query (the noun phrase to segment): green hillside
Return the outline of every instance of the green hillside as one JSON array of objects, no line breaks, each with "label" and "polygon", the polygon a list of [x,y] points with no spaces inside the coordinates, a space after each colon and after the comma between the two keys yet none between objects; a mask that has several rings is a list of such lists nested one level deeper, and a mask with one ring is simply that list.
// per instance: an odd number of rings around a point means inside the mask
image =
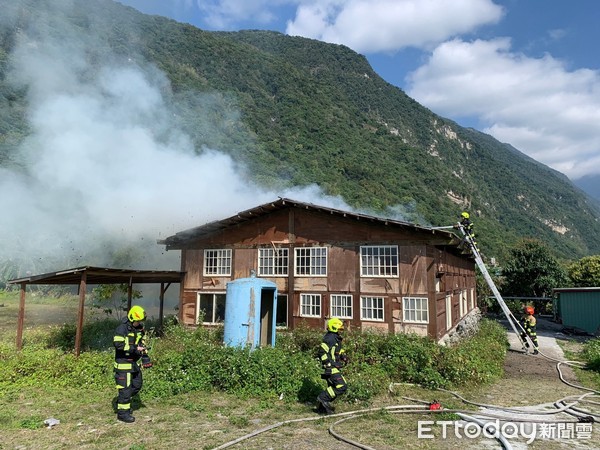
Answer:
[{"label": "green hillside", "polygon": [[[270,187],[318,184],[327,194],[338,195],[355,208],[398,217],[424,225],[451,225],[463,208],[473,213],[483,253],[502,258],[507,247],[520,237],[531,236],[544,240],[564,259],[600,253],[600,212],[591,200],[562,175],[489,136],[436,115],[378,76],[364,57],[343,46],[266,31],[208,32],[156,16],[148,16],[109,0],[0,0],[4,17],[0,22],[0,166],[14,165],[13,149],[28,134],[24,90],[7,82],[8,57],[19,35],[31,25],[43,23],[54,35],[72,33],[83,39],[96,38],[87,58],[98,66],[109,61],[151,62],[166,73],[171,83],[170,105],[176,112],[179,126],[191,136],[198,152],[207,147],[226,152],[245,164],[254,179]],[[210,100],[210,114],[197,114],[198,92]],[[66,15],[54,16],[48,5],[75,4]]]}]

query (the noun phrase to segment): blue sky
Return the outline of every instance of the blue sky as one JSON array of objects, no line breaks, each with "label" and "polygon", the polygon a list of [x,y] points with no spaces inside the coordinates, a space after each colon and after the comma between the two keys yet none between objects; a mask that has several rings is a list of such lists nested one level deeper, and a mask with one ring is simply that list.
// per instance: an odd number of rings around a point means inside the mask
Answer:
[{"label": "blue sky", "polygon": [[566,1],[562,0],[117,0],[144,13],[161,15],[208,30],[266,29],[345,45],[366,56],[378,74],[439,115],[455,120],[461,125],[476,128],[512,145],[537,160],[575,179],[600,173],[600,64],[596,47],[600,37],[597,19],[600,15],[600,2],[593,0]]}]

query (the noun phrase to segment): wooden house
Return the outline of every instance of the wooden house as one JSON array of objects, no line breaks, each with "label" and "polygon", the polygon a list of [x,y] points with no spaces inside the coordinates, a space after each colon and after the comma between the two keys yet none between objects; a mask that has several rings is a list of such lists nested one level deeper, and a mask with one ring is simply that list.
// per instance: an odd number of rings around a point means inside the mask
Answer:
[{"label": "wooden house", "polygon": [[217,324],[224,320],[227,282],[253,275],[273,281],[277,287],[277,325],[293,329],[302,323],[322,329],[326,320],[334,316],[343,319],[347,328],[374,329],[389,333],[412,332],[439,340],[456,327],[463,317],[476,308],[475,267],[472,256],[466,253],[460,239],[449,231],[418,226],[404,222],[329,208],[284,198],[241,212],[231,217],[177,233],[159,242],[169,250],[181,250],[181,271],[185,273],[181,286],[179,312],[181,322],[188,325]]}]

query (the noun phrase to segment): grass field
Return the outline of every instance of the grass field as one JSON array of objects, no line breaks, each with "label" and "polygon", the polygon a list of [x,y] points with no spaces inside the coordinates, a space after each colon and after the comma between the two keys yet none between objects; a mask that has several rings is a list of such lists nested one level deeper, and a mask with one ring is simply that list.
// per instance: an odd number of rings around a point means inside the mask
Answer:
[{"label": "grass field", "polygon": [[[108,377],[105,385],[91,389],[76,389],[66,386],[52,388],[38,385],[15,389],[0,381],[0,423],[0,449],[121,449],[140,450],[169,448],[174,449],[215,449],[269,426],[273,428],[227,447],[237,449],[349,449],[357,447],[338,440],[330,433],[330,427],[347,416],[320,417],[315,413],[313,404],[239,397],[219,392],[196,391],[158,400],[145,399],[143,390],[139,400],[134,403],[136,423],[126,424],[116,421],[113,406],[116,391]],[[456,417],[446,412],[431,414],[405,414],[379,410],[366,414],[355,413],[348,419],[335,425],[334,430],[346,438],[377,449],[465,449],[500,448],[497,440],[480,438],[474,439],[458,438],[451,432],[443,439],[441,426],[432,427],[433,439],[418,439],[418,420],[452,420]],[[532,360],[526,360],[521,367],[520,354],[508,354],[506,375],[491,386],[464,387],[460,395],[480,403],[520,406],[552,402],[561,397],[581,392],[560,382],[557,376],[528,376],[527,366]],[[421,404],[410,399],[425,401],[439,400],[445,409],[475,409],[447,393],[409,385],[399,385],[367,404],[339,401],[336,412],[341,413],[409,404]],[[45,329],[75,320],[77,299],[33,297],[28,296],[25,321],[25,346]],[[7,345],[14,344],[18,306],[18,293],[0,293],[0,341]],[[591,440],[536,440],[527,448],[536,449],[596,448],[600,437],[596,426]],[[61,423],[51,428],[44,427],[44,421],[51,418],[59,419]],[[280,424],[292,420],[297,422]]]}]

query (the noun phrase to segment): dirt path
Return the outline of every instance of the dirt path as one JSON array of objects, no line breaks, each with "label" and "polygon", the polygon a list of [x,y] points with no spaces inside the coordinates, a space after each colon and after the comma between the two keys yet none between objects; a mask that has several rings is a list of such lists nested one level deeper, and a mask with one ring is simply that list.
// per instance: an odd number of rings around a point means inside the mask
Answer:
[{"label": "dirt path", "polygon": [[[520,341],[507,323],[507,334],[510,346],[504,365],[505,375],[498,383],[483,389],[480,393],[479,403],[529,410],[531,414],[523,415],[512,412],[488,408],[483,408],[481,412],[499,414],[506,417],[506,421],[517,418],[526,418],[538,422],[536,439],[527,446],[526,439],[509,439],[514,449],[600,449],[600,432],[598,424],[594,425],[591,438],[585,438],[586,433],[576,433],[576,424],[561,425],[563,438],[559,439],[559,431],[557,421],[573,421],[573,417],[563,413],[556,413],[557,409],[555,402],[565,397],[584,394],[587,392],[568,385],[560,379],[556,361],[565,361],[564,352],[557,342],[557,337],[566,338],[561,332],[562,326],[543,319],[538,319],[538,327],[539,355],[528,354],[522,349]],[[569,366],[561,365],[560,369],[564,380],[575,385],[580,385],[574,372]],[[541,426],[548,431],[547,435],[540,435]],[[489,440],[490,449],[493,442]]]}]

